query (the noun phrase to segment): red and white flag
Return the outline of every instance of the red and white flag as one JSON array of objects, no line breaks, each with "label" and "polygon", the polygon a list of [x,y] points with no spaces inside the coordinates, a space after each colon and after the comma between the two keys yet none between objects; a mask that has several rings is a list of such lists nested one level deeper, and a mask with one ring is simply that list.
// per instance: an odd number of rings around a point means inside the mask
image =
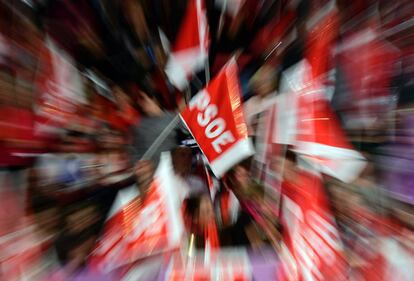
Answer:
[{"label": "red and white flag", "polygon": [[308,43],[309,47],[306,53],[306,62],[301,64],[298,71],[301,75],[302,83],[296,85],[299,89],[295,91],[296,95],[297,121],[297,130],[295,142],[295,149],[310,163],[321,172],[335,177],[345,182],[351,182],[356,178],[365,166],[365,159],[359,152],[355,150],[349,142],[339,122],[331,108],[328,99],[330,94],[332,81],[329,81],[329,71],[332,67],[332,56],[334,43],[338,32],[338,14],[334,1],[327,1],[326,5],[312,17],[306,25],[311,36]]},{"label": "red and white flag", "polygon": [[365,166],[366,162],[364,157],[357,151],[351,145],[337,118],[331,108],[328,99],[327,91],[330,91],[321,80],[316,78],[312,78],[311,69],[310,65],[304,60],[287,71],[283,73],[282,84],[283,91],[275,105],[275,109],[274,118],[276,118],[272,133],[272,142],[293,145],[295,151],[305,160],[314,166],[314,168],[324,173],[337,178],[345,182],[349,182],[355,179]]},{"label": "red and white flag", "polygon": [[180,90],[184,90],[188,83],[188,78],[195,72],[202,70],[208,57],[209,36],[205,5],[204,0],[189,0],[185,16],[180,28],[178,35],[170,54],[165,71],[172,84]]},{"label": "red and white flag", "polygon": [[346,280],[346,263],[344,259],[342,245],[333,217],[329,209],[320,178],[305,171],[298,171],[298,175],[295,178],[294,182],[284,182],[282,186],[282,198],[281,221],[284,228],[284,240],[281,253],[284,275],[285,280]]},{"label": "red and white flag", "polygon": [[236,62],[233,58],[209,84],[209,85],[198,93],[190,102],[188,107],[181,113],[181,117],[209,162],[211,169],[217,177],[221,177],[226,171],[239,162],[253,154],[254,150],[248,135],[241,102],[241,93],[238,75],[238,70]]},{"label": "red and white flag", "polygon": [[364,157],[358,151],[354,150],[352,146],[349,142],[329,104],[324,95],[324,87],[313,84],[298,92],[297,107],[298,111],[297,118],[297,131],[295,145],[295,151],[301,154],[304,159],[310,161],[320,171],[337,178],[345,182],[349,182],[355,179],[366,165]]},{"label": "red and white flag", "polygon": [[178,201],[175,190],[175,179],[171,162],[171,156],[167,153],[161,154],[161,160],[147,195],[141,203],[137,188],[133,186],[125,190],[120,191],[116,198],[106,222],[103,236],[99,240],[90,260],[92,266],[99,271],[104,273],[109,272],[116,268],[133,263],[138,260],[175,249],[179,247],[183,230],[183,225],[179,210]]}]

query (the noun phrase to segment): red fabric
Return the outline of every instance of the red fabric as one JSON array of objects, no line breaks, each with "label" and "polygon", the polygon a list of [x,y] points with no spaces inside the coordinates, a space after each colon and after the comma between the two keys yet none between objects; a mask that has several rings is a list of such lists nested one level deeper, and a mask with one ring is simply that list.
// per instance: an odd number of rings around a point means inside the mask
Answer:
[{"label": "red fabric", "polygon": [[328,102],[324,97],[322,92],[323,88],[319,86],[316,83],[309,86],[300,91],[298,99],[298,133],[296,137],[298,141],[304,141],[322,144],[342,148],[352,149],[351,145],[348,141],[346,136],[341,127],[338,119],[332,111]]},{"label": "red fabric", "polygon": [[120,192],[115,200],[112,208],[116,208],[105,223],[103,236],[97,243],[96,247],[90,260],[90,264],[94,270],[103,272],[123,266],[147,257],[159,254],[176,249],[180,241],[173,241],[176,231],[181,232],[181,220],[177,225],[172,221],[180,219],[179,215],[171,211],[170,207],[175,206],[176,199],[167,193],[168,189],[160,183],[172,176],[166,173],[166,166],[162,170],[157,170],[155,178],[142,202],[136,193],[132,193],[130,189],[127,193]]},{"label": "red fabric", "polygon": [[[205,37],[203,42],[200,42],[199,25],[200,18],[197,12],[197,0],[189,0],[187,5],[187,9],[177,37],[172,49],[172,53],[178,52],[183,50],[197,47],[202,46],[207,50],[208,42],[208,36]],[[205,5],[203,0],[201,0],[201,9],[203,10],[205,9]]]},{"label": "red fabric", "polygon": [[229,192],[226,188],[222,193],[221,196],[220,201],[221,205],[220,203],[221,216],[223,225],[228,225],[230,221],[229,206],[230,193]]},{"label": "red fabric", "polygon": [[[346,280],[346,266],[336,226],[329,208],[327,199],[324,193],[323,187],[319,178],[305,171],[299,171],[294,182],[284,182],[282,186],[282,195],[283,193],[282,206],[281,221],[284,227],[284,241],[296,264],[297,274],[296,280],[307,280],[304,274],[308,274],[317,280]],[[293,267],[286,272],[291,274],[294,273]]]},{"label": "red fabric", "polygon": [[[211,163],[230,149],[240,140],[248,138],[247,129],[244,118],[240,99],[241,93],[238,77],[238,70],[235,62],[231,62],[212,80],[205,89],[198,94],[190,101],[189,105],[181,114],[182,118],[191,132],[204,154]],[[218,147],[213,145],[215,140],[226,133],[232,135],[232,140]],[[214,111],[215,108],[216,115],[210,118],[209,122],[205,122],[206,124],[202,124],[198,121],[205,115],[202,114],[210,110]],[[218,121],[224,121],[221,131],[217,126],[211,126],[216,129],[208,131],[208,129],[213,122],[218,123]]]},{"label": "red fabric", "polygon": [[219,247],[219,241],[217,227],[214,217],[209,223],[205,230],[205,232],[204,236],[209,243],[209,247],[210,247],[213,249],[218,249]]},{"label": "red fabric", "polygon": [[[388,42],[376,38],[365,43],[360,44],[356,47],[347,49],[339,55],[345,76],[349,82],[348,84],[350,88],[352,96],[349,100],[347,108],[366,115],[372,116],[376,116],[380,113],[385,113],[388,111],[389,103],[373,102],[390,96],[390,90],[391,79],[395,71],[395,66],[400,56],[400,52],[392,45]],[[365,33],[370,31],[375,33],[375,26],[371,29],[365,29],[350,36],[343,41],[346,43],[357,42],[364,39]]]},{"label": "red fabric", "polygon": [[[103,270],[107,267],[114,268],[121,266],[152,254],[157,253],[162,249],[168,245],[167,228],[166,222],[160,218],[165,217],[165,209],[158,205],[161,203],[156,181],[150,188],[151,191],[145,201],[141,204],[138,197],[132,200],[106,222],[105,227],[105,232],[101,241],[99,241],[91,261],[91,265],[99,271]],[[151,220],[150,227],[144,227],[140,229],[136,224],[137,219],[143,224],[145,220]],[[155,203],[158,207],[156,209],[152,208]],[[149,213],[149,207],[153,210]]]},{"label": "red fabric", "polygon": [[0,111],[2,114],[0,117],[0,166],[24,166],[32,163],[33,159],[13,156],[13,153],[27,153],[39,151],[44,148],[44,141],[34,134],[34,113],[28,110],[15,107],[4,106],[0,106]]},{"label": "red fabric", "polygon": [[338,34],[338,19],[337,14],[334,10],[324,18],[320,22],[313,26],[308,35],[308,40],[305,55],[310,64],[312,68],[312,80],[326,73],[330,69],[332,68],[332,59],[331,55],[333,50],[332,49]]}]

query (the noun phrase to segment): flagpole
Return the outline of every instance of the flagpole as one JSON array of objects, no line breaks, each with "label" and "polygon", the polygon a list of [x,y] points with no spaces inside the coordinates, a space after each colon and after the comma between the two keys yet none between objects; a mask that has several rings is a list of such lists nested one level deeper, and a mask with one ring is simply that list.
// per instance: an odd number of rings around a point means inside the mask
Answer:
[{"label": "flagpole", "polygon": [[186,104],[188,104],[191,98],[191,86],[189,85],[186,90],[185,95],[184,94]]},{"label": "flagpole", "polygon": [[209,83],[210,77],[209,60],[209,57],[207,55],[207,58],[205,60],[205,70],[206,86]]},{"label": "flagpole", "polygon": [[[203,55],[207,52],[204,49],[205,40],[205,36],[206,36],[203,23],[206,24],[206,19],[203,15],[202,10],[202,5],[201,0],[196,0],[196,4],[197,14],[198,23],[199,35],[200,49]],[[210,79],[209,61],[208,50],[207,53],[204,63],[205,67],[205,74],[206,82],[205,84],[207,85]],[[202,26],[202,30],[200,30],[200,26]]]},{"label": "flagpole", "polygon": [[180,118],[178,113],[163,130],[147,150],[141,158],[140,160],[147,160],[151,158],[159,147],[165,140],[166,138],[170,133],[176,126],[177,125]]},{"label": "flagpole", "polygon": [[193,77],[193,79],[191,79],[191,83],[197,88],[197,91],[201,90],[203,88],[203,84],[200,80],[195,74]]},{"label": "flagpole", "polygon": [[224,19],[224,15],[226,10],[227,4],[227,0],[224,0],[222,6],[220,15],[218,29],[217,34],[217,38],[218,40],[221,36],[221,34],[224,22],[223,23]]}]

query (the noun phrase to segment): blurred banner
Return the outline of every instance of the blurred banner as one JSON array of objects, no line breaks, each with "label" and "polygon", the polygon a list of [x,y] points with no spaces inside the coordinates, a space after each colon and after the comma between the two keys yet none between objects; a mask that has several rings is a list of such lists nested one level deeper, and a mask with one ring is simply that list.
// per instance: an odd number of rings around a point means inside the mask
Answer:
[{"label": "blurred banner", "polygon": [[365,160],[361,154],[352,148],[336,117],[330,108],[329,104],[323,94],[325,89],[317,85],[312,85],[303,89],[297,93],[298,123],[295,146],[295,150],[304,156],[303,157],[315,166],[322,172],[335,177],[346,182],[350,182],[356,178],[365,166]]},{"label": "blurred banner", "polygon": [[172,84],[180,90],[184,90],[188,84],[188,80],[192,74],[203,69],[208,58],[209,38],[208,26],[204,0],[190,0],[188,3],[187,10],[177,38],[174,44],[165,69],[167,75]]},{"label": "blurred banner", "polygon": [[[326,94],[327,89],[319,79],[312,79],[311,68],[307,61],[303,60],[283,73],[282,84],[283,92],[278,98],[271,109],[269,118],[273,118],[273,128],[266,127],[269,138],[265,139],[268,143],[271,134],[271,142],[289,145],[293,145],[295,152],[321,172],[337,178],[346,182],[350,182],[356,178],[365,166],[365,158],[357,151],[351,145],[337,118],[331,108]],[[265,140],[261,140],[260,144],[264,147]],[[259,154],[262,158],[265,151]]]},{"label": "blurred banner", "polygon": [[238,69],[235,60],[231,60],[212,81],[191,100],[188,107],[181,114],[182,119],[196,140],[200,148],[208,160],[212,170],[217,177],[220,177],[235,164],[247,157],[251,156],[254,152],[250,139],[248,139],[247,130],[240,98],[241,97],[238,76]]},{"label": "blurred banner", "polygon": [[85,91],[82,78],[79,72],[74,65],[73,59],[55,44],[52,39],[48,39],[42,51],[41,58],[41,68],[37,75],[36,80],[40,94],[35,109],[36,118],[35,127],[36,133],[42,135],[48,135],[61,134],[63,129],[69,125],[76,114],[77,105],[86,103]]},{"label": "blurred banner", "polygon": [[21,202],[18,197],[18,193],[13,192],[10,178],[5,177],[5,181],[1,182],[0,201],[2,207],[0,211],[0,280],[33,280],[41,270],[40,266],[43,254],[44,246],[51,242],[40,237],[33,220],[24,214],[24,209]]},{"label": "blurred banner", "polygon": [[308,172],[302,170],[298,170],[294,178],[288,180],[283,183],[282,188],[283,197],[282,200],[281,219],[285,229],[284,238],[284,245],[281,252],[285,276],[286,280],[346,280],[346,265],[343,253],[342,244],[339,237],[332,214],[330,212],[327,199],[324,193],[320,178]]},{"label": "blurred banner", "polygon": [[109,272],[124,265],[132,264],[135,261],[178,248],[182,238],[183,224],[177,204],[178,200],[176,197],[175,177],[173,173],[170,155],[166,153],[162,155],[160,163],[154,177],[154,180],[142,202],[136,186],[120,191],[116,198],[105,224],[105,229],[102,238],[98,241],[95,249],[92,254],[91,261],[91,265],[99,271],[104,272]]}]

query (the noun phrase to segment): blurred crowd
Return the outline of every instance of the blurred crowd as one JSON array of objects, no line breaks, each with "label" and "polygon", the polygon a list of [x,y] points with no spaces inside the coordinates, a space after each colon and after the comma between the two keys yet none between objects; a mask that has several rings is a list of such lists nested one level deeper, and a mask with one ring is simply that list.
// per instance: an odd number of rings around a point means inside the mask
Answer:
[{"label": "blurred crowd", "polygon": [[[175,88],[164,71],[172,44],[176,40],[189,0],[127,0],[123,1],[67,0],[0,0],[0,280],[338,280],[414,280],[414,2],[409,0],[360,0],[356,1],[296,0],[205,0],[210,39],[206,69],[192,74],[186,90]],[[133,187],[136,191],[138,207],[150,196],[160,158],[164,151],[170,152],[176,185],[177,213],[183,221],[184,230],[180,247],[153,262],[150,241],[142,247],[149,260],[130,261],[126,268],[101,274],[91,270],[90,259],[105,230],[120,191]],[[225,64],[233,56],[238,64],[245,122],[257,153],[232,167],[221,179],[214,176],[203,153],[186,127],[176,116]],[[329,172],[310,164],[290,142],[291,103],[293,92],[300,90],[304,83],[299,75],[317,77],[324,89],[324,97],[341,130],[327,126],[315,133],[331,139],[343,136],[362,157],[364,164],[361,171],[348,180],[336,175],[345,172],[346,166],[331,162]],[[289,246],[286,235],[291,232],[283,190],[297,189],[303,202],[323,211],[332,222],[345,268],[335,279],[314,275],[300,278],[287,272],[285,251]],[[221,253],[222,267],[233,262],[243,267],[243,278],[199,279],[189,277],[188,258],[198,257],[205,262],[206,256],[213,249]],[[311,67],[311,74],[301,73],[299,68],[305,59]],[[316,245],[309,235],[306,242],[322,253],[324,245]],[[158,139],[170,125],[174,125],[160,144]],[[299,242],[291,234],[292,246]]]}]

